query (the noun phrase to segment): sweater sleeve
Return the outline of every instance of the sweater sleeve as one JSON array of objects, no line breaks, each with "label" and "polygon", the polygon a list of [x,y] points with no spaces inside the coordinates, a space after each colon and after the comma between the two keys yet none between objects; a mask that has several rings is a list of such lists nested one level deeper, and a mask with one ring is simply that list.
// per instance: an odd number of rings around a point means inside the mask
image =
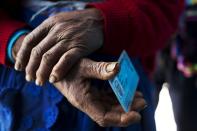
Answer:
[{"label": "sweater sleeve", "polygon": [[98,3],[92,3],[88,6],[97,8],[102,12],[104,19],[105,29],[104,27],[105,37],[105,42],[102,51],[103,53],[108,54],[119,55],[124,48],[129,54],[131,56],[140,58],[142,60],[142,64],[150,64],[157,51],[165,46],[165,44],[172,34],[176,31],[178,23],[180,13],[183,8],[183,4],[184,4],[183,0],[109,0],[104,2]]},{"label": "sweater sleeve", "polygon": [[8,64],[8,62],[6,56],[7,45],[9,41],[9,39],[16,30],[17,32],[17,30],[22,28],[26,26],[25,23],[17,21],[12,19],[7,15],[6,14],[6,13],[1,10],[0,11],[0,64]]}]

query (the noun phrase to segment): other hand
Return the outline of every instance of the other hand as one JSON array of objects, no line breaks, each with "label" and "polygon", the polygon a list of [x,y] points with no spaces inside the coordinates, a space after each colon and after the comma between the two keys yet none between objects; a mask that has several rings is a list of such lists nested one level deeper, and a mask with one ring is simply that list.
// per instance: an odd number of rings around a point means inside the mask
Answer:
[{"label": "other hand", "polygon": [[39,26],[34,30],[26,36],[18,53],[16,58],[15,69],[20,71],[25,70],[26,72],[26,78],[28,81],[35,80],[37,85],[43,85],[45,81],[49,79],[50,82],[53,83],[57,81],[62,79],[73,65],[81,58],[88,55],[101,47],[103,40],[102,22],[103,20],[100,13],[97,9],[88,9],[81,11],[67,12],[57,14],[51,17],[46,20]]},{"label": "other hand", "polygon": [[107,80],[115,76],[119,68],[118,63],[114,62],[110,63],[102,62],[95,62],[91,60],[87,59],[81,59],[77,64],[68,74],[64,79],[54,84],[57,88],[67,99],[71,104],[80,110],[84,112],[97,123],[101,126],[105,127],[110,126],[123,127],[140,121],[141,117],[138,111],[140,111],[146,107],[146,102],[143,98],[142,93],[136,92],[131,108],[131,109],[128,113],[124,112],[124,111],[114,95],[111,88],[103,87],[97,87],[92,84],[93,78],[104,80]]}]

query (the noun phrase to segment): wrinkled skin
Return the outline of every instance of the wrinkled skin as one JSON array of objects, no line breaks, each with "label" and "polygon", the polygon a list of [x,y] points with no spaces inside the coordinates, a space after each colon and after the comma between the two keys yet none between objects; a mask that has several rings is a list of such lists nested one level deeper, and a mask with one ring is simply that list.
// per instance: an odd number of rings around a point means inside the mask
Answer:
[{"label": "wrinkled skin", "polygon": [[[123,127],[140,121],[141,116],[138,112],[146,107],[146,102],[143,98],[143,96],[140,92],[136,92],[131,108],[131,110],[127,113],[124,112],[113,93],[107,86],[105,83],[102,87],[95,87],[99,85],[92,84],[93,78],[103,80],[107,80],[115,76],[119,68],[118,63],[114,62],[95,62],[88,59],[81,59],[68,73],[61,81],[54,83],[56,87],[67,99],[73,106],[87,114],[90,118],[101,126],[105,127],[110,126]],[[12,54],[16,60],[16,55],[20,48],[22,42],[25,36],[21,36],[17,41],[12,50]]]},{"label": "wrinkled skin", "polygon": [[21,48],[17,54],[15,66],[15,69],[21,71],[26,71],[26,78],[28,81],[35,80],[37,85],[43,85],[46,80],[48,80],[52,83],[62,79],[73,65],[81,58],[88,55],[93,52],[94,52],[102,46],[103,40],[103,19],[100,12],[96,9],[85,9],[87,10],[70,12],[59,13],[51,17],[46,20],[39,26],[34,30],[26,36],[22,44]]},{"label": "wrinkled skin", "polygon": [[[91,82],[92,80],[89,78],[95,78],[105,80],[112,78],[116,74],[118,70],[118,63],[112,63],[100,62],[95,62],[88,59],[82,59],[68,74],[68,76],[59,82],[54,84],[57,88],[67,99],[71,104],[80,110],[84,112],[90,117],[97,123],[101,126],[105,127],[112,126],[120,127],[124,127],[129,125],[140,121],[141,117],[137,111],[140,111],[146,107],[146,103],[141,93],[140,92],[136,92],[134,100],[131,109],[128,113],[124,112],[124,111],[114,96],[113,91],[106,88],[102,89],[99,87],[96,88]],[[102,86],[107,86],[106,84]]]}]

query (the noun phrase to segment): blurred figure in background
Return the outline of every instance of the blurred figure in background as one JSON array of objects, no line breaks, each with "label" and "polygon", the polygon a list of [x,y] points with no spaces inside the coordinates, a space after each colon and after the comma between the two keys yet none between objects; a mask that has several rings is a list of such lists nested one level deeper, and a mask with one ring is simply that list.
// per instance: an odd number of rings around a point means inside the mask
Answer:
[{"label": "blurred figure in background", "polygon": [[180,21],[179,30],[176,37],[172,39],[169,46],[160,53],[158,60],[158,66],[155,74],[155,78],[156,84],[160,87],[157,90],[159,95],[161,87],[164,82],[168,82],[169,86],[169,90],[172,102],[173,109],[178,131],[197,131],[197,112],[196,114],[197,106],[196,102],[197,98],[197,6],[195,0],[194,2],[188,1],[186,9]]}]

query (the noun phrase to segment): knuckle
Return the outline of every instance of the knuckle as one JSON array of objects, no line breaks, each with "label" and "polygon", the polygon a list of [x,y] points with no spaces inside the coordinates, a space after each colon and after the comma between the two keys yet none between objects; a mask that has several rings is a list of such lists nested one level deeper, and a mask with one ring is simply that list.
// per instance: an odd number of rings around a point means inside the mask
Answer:
[{"label": "knuckle", "polygon": [[42,56],[41,55],[41,51],[40,47],[34,47],[31,52],[31,56],[35,58]]},{"label": "knuckle", "polygon": [[55,23],[54,18],[53,20],[53,16],[50,17],[42,22],[39,27],[46,27],[46,28],[50,26],[54,23]]},{"label": "knuckle", "polygon": [[102,127],[107,127],[108,125],[107,126],[107,121],[103,118],[101,118],[97,123]]},{"label": "knuckle", "polygon": [[50,22],[55,23],[57,22],[59,18],[55,15],[53,16],[52,16],[46,20],[45,21],[46,23]]},{"label": "knuckle", "polygon": [[[84,68],[84,69],[86,69],[85,71],[90,72],[90,74],[92,74],[92,75],[95,74],[96,75],[98,74],[98,68],[97,68],[97,64],[93,64],[93,63],[86,63],[86,61],[85,61],[82,63],[82,67],[83,67],[82,69]],[[85,67],[87,66],[87,69]],[[84,70],[83,71],[84,71]]]},{"label": "knuckle", "polygon": [[46,53],[45,53],[42,58],[43,62],[48,63],[50,62],[51,54],[50,52]]},{"label": "knuckle", "polygon": [[100,62],[88,61],[84,59],[85,60],[81,60],[80,63],[80,68],[82,72],[87,72],[85,71],[89,72],[89,74],[93,77],[100,78],[98,79],[105,80],[107,76],[106,74],[105,76],[106,72],[105,74],[105,69],[106,63],[104,62]]},{"label": "knuckle", "polygon": [[71,64],[72,60],[72,55],[71,54],[67,54],[62,57],[62,58],[64,62],[64,64]]},{"label": "knuckle", "polygon": [[58,46],[60,46],[58,48],[62,50],[59,52],[63,52],[67,47],[67,43],[66,45],[67,41],[66,40],[62,40],[60,41]]},{"label": "knuckle", "polygon": [[106,75],[102,75],[105,73],[105,69],[106,63],[104,62],[100,62],[96,64],[96,67],[94,67],[97,73],[101,78],[101,79],[105,80],[103,79],[106,79]]},{"label": "knuckle", "polygon": [[61,30],[63,26],[63,24],[61,23],[57,23],[55,26],[55,30]]},{"label": "knuckle", "polygon": [[98,115],[95,117],[95,120],[99,126],[104,127],[105,127],[109,126],[108,122],[105,116],[105,114],[101,115],[102,114]]}]

